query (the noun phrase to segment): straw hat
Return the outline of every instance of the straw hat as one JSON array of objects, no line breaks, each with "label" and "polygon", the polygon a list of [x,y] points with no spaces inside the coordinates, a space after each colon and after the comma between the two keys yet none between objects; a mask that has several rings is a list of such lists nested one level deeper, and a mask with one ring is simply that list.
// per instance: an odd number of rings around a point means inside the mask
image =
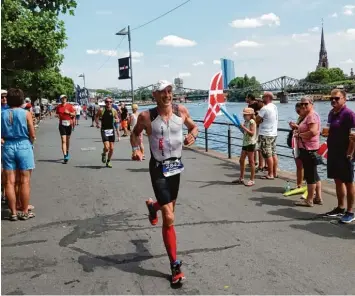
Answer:
[{"label": "straw hat", "polygon": [[254,109],[252,108],[247,108],[249,107],[243,109],[243,115],[254,115],[255,113],[254,114]]}]

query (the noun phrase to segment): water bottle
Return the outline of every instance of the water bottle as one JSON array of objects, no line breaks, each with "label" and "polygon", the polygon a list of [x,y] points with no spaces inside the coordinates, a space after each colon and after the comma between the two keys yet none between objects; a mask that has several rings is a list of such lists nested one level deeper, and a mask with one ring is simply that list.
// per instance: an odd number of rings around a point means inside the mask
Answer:
[{"label": "water bottle", "polygon": [[291,190],[291,187],[289,181],[287,181],[285,187],[284,186],[285,192],[285,193]]}]

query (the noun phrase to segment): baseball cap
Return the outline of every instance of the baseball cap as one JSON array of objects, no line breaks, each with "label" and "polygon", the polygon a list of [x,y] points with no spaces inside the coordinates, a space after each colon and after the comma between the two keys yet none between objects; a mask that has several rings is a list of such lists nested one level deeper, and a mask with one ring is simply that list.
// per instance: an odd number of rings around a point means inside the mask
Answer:
[{"label": "baseball cap", "polygon": [[153,91],[161,91],[168,87],[169,86],[173,87],[174,86],[173,83],[170,82],[166,80],[159,80],[158,83],[153,86]]},{"label": "baseball cap", "polygon": [[31,102],[31,99],[27,97],[26,99],[25,97],[25,102],[27,103]]},{"label": "baseball cap", "polygon": [[60,99],[64,98],[65,96],[67,99],[67,95],[62,94],[60,97]]},{"label": "baseball cap", "polygon": [[6,94],[7,94],[7,90],[1,90],[1,95]]}]

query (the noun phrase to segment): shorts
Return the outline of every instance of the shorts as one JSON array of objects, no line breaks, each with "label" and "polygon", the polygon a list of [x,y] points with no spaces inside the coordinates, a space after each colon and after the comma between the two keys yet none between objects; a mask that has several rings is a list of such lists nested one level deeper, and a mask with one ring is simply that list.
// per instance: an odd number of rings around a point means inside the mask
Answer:
[{"label": "shorts", "polygon": [[26,140],[6,141],[2,147],[2,166],[4,170],[30,170],[35,168],[34,158],[33,147],[32,143],[27,139]]},{"label": "shorts", "polygon": [[160,206],[168,204],[176,200],[178,196],[179,187],[180,183],[180,173],[169,177],[164,177],[162,170],[162,165],[160,164],[156,167],[157,161],[153,158],[151,158],[149,164],[149,169],[151,180],[152,185],[156,199]]},{"label": "shorts", "polygon": [[36,118],[39,118],[41,114],[37,113],[35,115]]},{"label": "shorts", "polygon": [[80,114],[78,115],[76,115],[76,119],[79,120],[80,120]]},{"label": "shorts", "polygon": [[298,159],[300,159],[301,160],[304,172],[304,180],[305,178],[307,184],[316,184],[320,179],[317,169],[317,164],[315,160],[312,157],[310,153],[315,153],[316,151],[317,150],[309,151],[308,151],[304,149],[300,149],[300,154]]},{"label": "shorts", "polygon": [[122,120],[121,122],[121,126],[123,129],[128,127],[128,121],[126,120]]},{"label": "shorts", "polygon": [[111,143],[115,142],[115,134],[113,130],[113,135],[111,136],[106,136],[105,131],[106,130],[101,130],[102,143],[103,142],[111,142]]},{"label": "shorts", "polygon": [[72,125],[68,126],[64,126],[60,124],[59,125],[59,131],[61,136],[71,136],[72,130]]},{"label": "shorts", "polygon": [[269,158],[275,155],[276,155],[276,136],[267,136],[259,135],[260,146],[260,150],[262,154],[263,158]]},{"label": "shorts", "polygon": [[344,156],[334,156],[330,157],[329,153],[328,155],[327,164],[327,177],[330,179],[338,179],[345,183],[353,183],[354,181],[354,162],[350,160]]},{"label": "shorts", "polygon": [[242,146],[242,151],[250,152],[254,152],[256,147],[256,144],[250,144],[252,145]]}]

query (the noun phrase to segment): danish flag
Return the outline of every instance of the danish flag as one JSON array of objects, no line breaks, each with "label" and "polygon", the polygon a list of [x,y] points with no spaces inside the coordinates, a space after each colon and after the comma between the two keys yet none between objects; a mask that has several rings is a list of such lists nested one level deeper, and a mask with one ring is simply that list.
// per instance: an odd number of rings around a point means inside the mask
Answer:
[{"label": "danish flag", "polygon": [[213,77],[211,81],[209,93],[209,103],[207,112],[204,119],[204,127],[207,128],[211,125],[220,111],[220,104],[224,104],[225,102],[225,96],[223,93],[223,85],[222,72],[217,72]]},{"label": "danish flag", "polygon": [[320,147],[317,152],[318,154],[326,159],[327,159],[327,155],[328,151],[327,143],[325,143],[327,142],[323,143]]}]

